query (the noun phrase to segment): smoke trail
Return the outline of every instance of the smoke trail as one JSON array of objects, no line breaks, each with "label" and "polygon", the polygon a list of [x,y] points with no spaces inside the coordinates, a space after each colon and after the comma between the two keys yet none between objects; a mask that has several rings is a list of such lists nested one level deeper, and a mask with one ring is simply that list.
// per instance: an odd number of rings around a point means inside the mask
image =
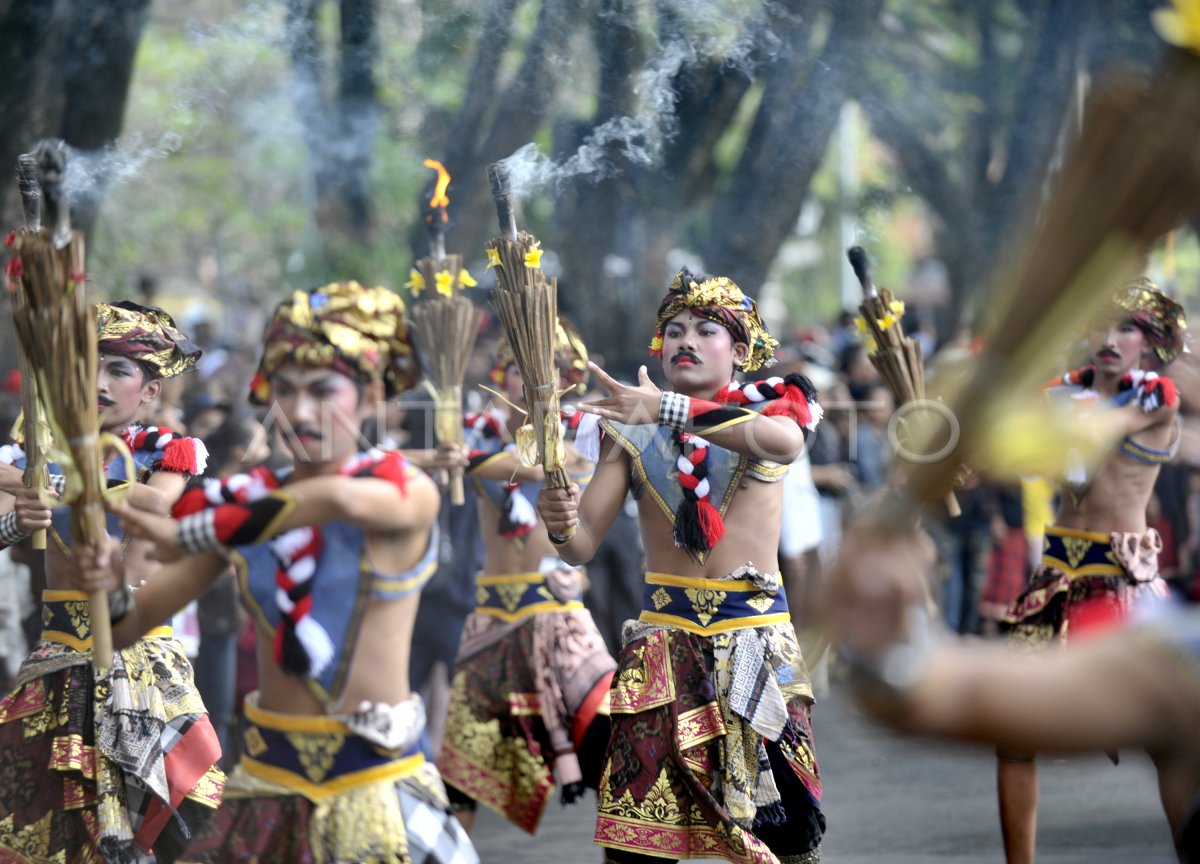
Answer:
[{"label": "smoke trail", "polygon": [[[775,3],[748,4],[742,0],[677,0],[666,5],[677,31],[660,43],[651,61],[638,74],[633,90],[635,102],[632,114],[614,118],[594,128],[574,153],[556,162],[541,152],[535,143],[526,144],[501,162],[508,168],[514,195],[523,199],[543,189],[557,194],[566,182],[583,176],[594,182],[619,174],[626,165],[649,167],[658,163],[664,146],[678,131],[676,79],[688,70],[715,61],[752,77],[758,64],[774,58],[785,48],[767,23],[770,17],[783,14]],[[616,22],[616,26],[634,26],[634,22]]]},{"label": "smoke trail", "polygon": [[180,149],[183,143],[182,135],[173,131],[166,131],[152,144],[144,144],[144,136],[136,134],[119,146],[114,144],[99,150],[81,150],[68,147],[68,162],[64,185],[69,201],[96,194],[103,188],[122,184],[139,176],[149,163],[163,160]]},{"label": "smoke trail", "polygon": [[[198,139],[210,124],[225,119],[213,117],[210,108],[230,92],[222,77],[223,70],[245,57],[280,51],[284,40],[278,12],[262,4],[252,3],[240,10],[236,16],[217,25],[190,25],[186,39],[197,51],[209,52],[215,59],[214,68],[200,69],[184,84],[175,86],[167,97],[168,107],[156,113],[148,128],[122,136],[118,141],[98,150],[70,149],[65,188],[70,201],[81,201],[143,177],[148,168],[183,150],[188,142]],[[274,128],[285,126],[292,116],[281,93],[279,105],[265,106],[258,104],[249,109],[235,102],[233,111],[245,112],[244,118],[269,116]],[[244,128],[250,124],[238,122]]]}]

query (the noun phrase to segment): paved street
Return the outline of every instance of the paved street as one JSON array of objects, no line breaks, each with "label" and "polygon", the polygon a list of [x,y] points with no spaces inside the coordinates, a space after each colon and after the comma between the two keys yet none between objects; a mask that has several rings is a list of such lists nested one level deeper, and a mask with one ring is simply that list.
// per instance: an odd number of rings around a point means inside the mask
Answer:
[{"label": "paved street", "polygon": [[[994,791],[994,757],[986,750],[904,739],[883,732],[860,716],[839,689],[817,706],[814,723],[825,788],[825,809],[828,820],[824,859],[831,864],[1002,864]],[[1144,754],[1126,753],[1116,768],[1102,755],[1059,760],[1041,760],[1042,804],[1040,809],[1039,864],[1103,864],[1110,861],[1155,864],[1174,861],[1166,824],[1159,808],[1152,767]],[[594,796],[568,809],[551,802],[537,838],[530,838],[487,810],[480,813],[474,838],[485,864],[600,864],[602,851],[591,845]]]}]

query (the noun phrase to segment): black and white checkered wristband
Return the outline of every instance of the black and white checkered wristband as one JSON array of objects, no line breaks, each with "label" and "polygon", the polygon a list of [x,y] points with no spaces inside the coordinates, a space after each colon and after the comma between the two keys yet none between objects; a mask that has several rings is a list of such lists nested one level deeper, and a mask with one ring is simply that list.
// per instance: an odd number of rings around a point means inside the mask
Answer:
[{"label": "black and white checkered wristband", "polygon": [[64,494],[66,486],[66,479],[65,475],[52,473],[48,475],[48,484],[60,497]]},{"label": "black and white checkered wristband", "polygon": [[218,540],[215,527],[215,509],[210,508],[189,515],[179,520],[177,526],[177,539],[181,548],[189,554],[200,554],[221,549],[222,545]]},{"label": "black and white checkered wristband", "polygon": [[663,391],[660,398],[659,419],[659,424],[681,432],[685,430],[689,416],[690,398],[682,394],[669,391]]},{"label": "black and white checkered wristband", "polygon": [[134,607],[134,595],[128,584],[122,584],[120,588],[108,595],[108,606],[111,623],[115,625],[127,617]]},{"label": "black and white checkered wristband", "polygon": [[15,545],[30,536],[19,530],[17,519],[17,515],[15,511],[10,511],[0,516],[0,544],[6,547]]}]

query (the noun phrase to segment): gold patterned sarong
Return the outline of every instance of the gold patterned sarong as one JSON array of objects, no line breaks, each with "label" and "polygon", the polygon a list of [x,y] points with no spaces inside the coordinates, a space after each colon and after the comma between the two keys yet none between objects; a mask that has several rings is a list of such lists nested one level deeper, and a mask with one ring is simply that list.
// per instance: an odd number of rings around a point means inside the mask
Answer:
[{"label": "gold patterned sarong", "polygon": [[1045,532],[1041,564],[1024,590],[1008,608],[1001,619],[1014,647],[1036,647],[1052,642],[1062,643],[1089,630],[1112,626],[1125,620],[1137,602],[1144,596],[1166,596],[1165,582],[1157,575],[1157,552],[1161,547],[1161,540],[1154,528],[1140,533],[1103,533],[1049,525]]},{"label": "gold patterned sarong", "polygon": [[[725,580],[697,580],[657,573],[647,587],[643,620],[628,622],[610,697],[613,731],[599,794],[599,812],[594,840],[601,845],[664,858],[722,858],[740,864],[819,861],[824,821],[819,808],[821,788],[808,717],[813,699],[807,671],[790,623],[761,623],[761,616],[776,614],[773,595],[779,579],[742,568]],[[669,583],[680,595],[655,601],[655,592]],[[678,626],[662,627],[658,613],[685,619]]]},{"label": "gold patterned sarong", "polygon": [[577,794],[579,785],[595,788],[606,735],[595,722],[607,720],[609,683],[615,665],[590,614],[579,601],[580,575],[557,570],[551,574],[527,573],[482,576],[477,580],[479,605],[465,624],[454,674],[444,742],[438,763],[447,784],[472,801],[484,804],[527,832],[534,833],[556,784]]},{"label": "gold patterned sarong", "polygon": [[109,675],[97,681],[91,659],[92,637],[86,595],[72,591],[43,592],[43,637],[20,669],[17,688],[0,703],[0,750],[6,754],[8,770],[0,769],[0,860],[9,860],[5,853],[30,861],[77,861],[133,860],[152,846],[159,862],[175,861],[187,839],[218,805],[224,776],[215,765],[220,752],[182,647],[167,628],[159,628],[116,654]]}]

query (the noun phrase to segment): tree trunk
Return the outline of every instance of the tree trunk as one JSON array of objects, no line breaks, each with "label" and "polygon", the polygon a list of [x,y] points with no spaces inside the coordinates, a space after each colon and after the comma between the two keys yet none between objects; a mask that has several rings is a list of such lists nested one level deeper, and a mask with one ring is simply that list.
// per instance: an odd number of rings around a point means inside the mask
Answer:
[{"label": "tree trunk", "polygon": [[293,96],[303,129],[310,160],[314,219],[320,236],[324,260],[320,278],[364,278],[365,274],[357,272],[361,256],[355,252],[369,240],[372,224],[371,167],[377,135],[378,107],[374,68],[378,53],[374,1],[370,0],[340,0],[339,73],[334,103],[325,97],[317,16],[321,0],[288,0],[287,35],[293,70]]},{"label": "tree trunk", "polygon": [[792,233],[812,177],[822,161],[850,86],[860,69],[856,59],[865,55],[883,3],[879,0],[861,0],[840,3],[830,34],[820,56],[801,65],[796,51],[766,69],[766,88],[747,143],[726,191],[717,199],[703,252],[709,271],[731,275],[751,293],[757,292],[785,238]]}]

